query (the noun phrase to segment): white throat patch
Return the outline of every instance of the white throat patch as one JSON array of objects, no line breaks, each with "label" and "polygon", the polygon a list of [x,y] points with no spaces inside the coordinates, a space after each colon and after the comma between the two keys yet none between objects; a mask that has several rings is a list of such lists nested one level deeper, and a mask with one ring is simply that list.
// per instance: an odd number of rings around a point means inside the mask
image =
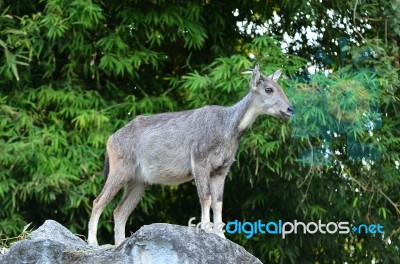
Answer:
[{"label": "white throat patch", "polygon": [[251,109],[248,109],[242,118],[238,126],[239,130],[244,130],[250,126],[254,121],[258,115],[259,115],[260,111],[258,111],[254,108],[249,108]]}]

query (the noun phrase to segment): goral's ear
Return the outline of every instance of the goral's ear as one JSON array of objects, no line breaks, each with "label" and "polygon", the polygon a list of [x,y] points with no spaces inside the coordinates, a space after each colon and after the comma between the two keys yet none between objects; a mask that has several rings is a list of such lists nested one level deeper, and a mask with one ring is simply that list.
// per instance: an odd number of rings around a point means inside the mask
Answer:
[{"label": "goral's ear", "polygon": [[282,72],[282,70],[280,69],[278,70],[269,76],[267,77],[270,79],[274,81],[274,82],[278,82],[277,81],[279,78]]},{"label": "goral's ear", "polygon": [[260,79],[260,75],[259,66],[257,63],[253,71],[252,76],[251,83],[250,81],[251,89],[252,91],[256,91],[257,89],[257,85]]}]

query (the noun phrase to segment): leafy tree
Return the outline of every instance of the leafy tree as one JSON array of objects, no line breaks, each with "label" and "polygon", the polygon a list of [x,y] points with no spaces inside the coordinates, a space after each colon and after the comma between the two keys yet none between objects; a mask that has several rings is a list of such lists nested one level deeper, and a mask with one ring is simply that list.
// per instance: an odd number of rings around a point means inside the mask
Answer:
[{"label": "leafy tree", "polygon": [[[39,225],[46,219],[53,218],[76,232],[85,234],[93,200],[100,192],[103,182],[102,174],[105,143],[109,135],[137,115],[194,108],[209,104],[231,105],[248,91],[249,75],[243,74],[258,62],[266,74],[283,67],[285,78],[280,82],[297,108],[297,115],[288,123],[269,117],[259,118],[242,140],[236,163],[232,167],[226,184],[224,202],[224,220],[255,221],[316,221],[329,222],[347,221],[353,224],[382,224],[385,232],[384,236],[367,234],[302,234],[290,235],[283,239],[278,235],[254,235],[250,240],[239,234],[228,236],[265,262],[309,262],[394,263],[399,261],[399,140],[399,83],[398,78],[400,26],[398,2],[377,0],[359,1],[140,1],[54,0],[37,1],[0,1],[0,75],[0,167],[0,236],[15,236],[30,222]],[[200,209],[194,183],[169,187],[151,186],[129,220],[127,230],[134,231],[144,224],[167,222],[186,225],[189,218],[199,215]],[[112,238],[112,210],[119,199],[115,199],[102,216],[99,230],[101,242],[110,242]],[[325,74],[308,72],[311,65]]]}]

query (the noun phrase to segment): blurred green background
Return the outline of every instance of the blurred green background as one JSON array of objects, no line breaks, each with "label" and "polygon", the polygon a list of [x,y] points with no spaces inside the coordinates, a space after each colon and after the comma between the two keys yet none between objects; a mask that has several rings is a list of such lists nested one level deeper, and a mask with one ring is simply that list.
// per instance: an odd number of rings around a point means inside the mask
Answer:
[{"label": "blurred green background", "polygon": [[[347,221],[353,224],[382,224],[385,235],[358,234],[340,235],[304,234],[290,235],[284,239],[277,235],[255,235],[248,241],[243,234],[227,236],[267,263],[399,263],[400,167],[399,85],[400,5],[396,0],[313,0],[305,1],[283,0],[182,1],[18,0],[2,0],[0,5],[0,237],[3,243],[11,243],[28,222],[37,228],[47,219],[54,219],[79,234],[86,235],[92,202],[101,190],[104,178],[102,174],[106,140],[115,131],[137,115],[196,108],[209,104],[232,105],[248,92],[250,75],[244,73],[259,63],[264,74],[269,74],[280,68],[284,69],[280,82],[296,107],[297,115],[289,123],[270,117],[259,117],[244,137],[226,183],[224,198],[223,220],[262,221]],[[190,182],[176,187],[151,186],[128,221],[127,232],[134,232],[143,225],[158,222],[186,225],[191,216],[200,219],[200,207],[194,183]],[[113,243],[113,222],[112,211],[119,199],[115,199],[101,216],[98,236],[101,243]]]}]

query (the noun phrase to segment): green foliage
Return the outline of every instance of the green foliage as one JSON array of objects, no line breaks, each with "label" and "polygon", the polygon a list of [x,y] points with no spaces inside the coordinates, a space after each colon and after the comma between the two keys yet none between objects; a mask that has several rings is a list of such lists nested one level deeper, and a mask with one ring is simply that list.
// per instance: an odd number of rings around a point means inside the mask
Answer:
[{"label": "green foliage", "polygon": [[[296,116],[289,123],[270,117],[260,117],[244,136],[235,162],[229,174],[224,194],[224,221],[278,221],[348,221],[353,224],[378,223],[384,226],[385,236],[298,234],[283,239],[279,236],[259,234],[248,240],[242,235],[229,235],[230,239],[242,245],[266,263],[366,263],[395,263],[399,261],[399,171],[400,163],[398,45],[400,28],[397,2],[376,0],[366,1],[187,1],[139,1],[56,0],[36,1],[19,0],[1,2],[0,33],[0,198],[0,244],[11,242],[5,237],[17,237],[30,221],[36,227],[46,219],[56,219],[74,232],[85,234],[93,200],[101,191],[105,146],[108,136],[137,115],[196,108],[209,104],[232,105],[248,92],[251,68],[258,62],[264,74],[269,74],[280,68],[284,69],[280,82],[296,109]],[[129,220],[127,230],[135,231],[144,224],[163,222],[185,225],[192,216],[199,218],[200,208],[194,184],[190,182],[179,186],[151,186]],[[111,243],[113,224],[112,210],[118,202],[117,197],[106,209],[100,221],[99,238],[102,243]],[[314,44],[305,35],[307,26],[319,34]],[[293,36],[300,36],[282,50],[283,35]],[[310,75],[306,70],[312,64],[323,72]],[[268,34],[261,34],[257,29],[261,24],[268,29]],[[238,30],[237,22],[244,22],[245,30]],[[349,40],[345,45],[341,45],[343,37]]]}]

